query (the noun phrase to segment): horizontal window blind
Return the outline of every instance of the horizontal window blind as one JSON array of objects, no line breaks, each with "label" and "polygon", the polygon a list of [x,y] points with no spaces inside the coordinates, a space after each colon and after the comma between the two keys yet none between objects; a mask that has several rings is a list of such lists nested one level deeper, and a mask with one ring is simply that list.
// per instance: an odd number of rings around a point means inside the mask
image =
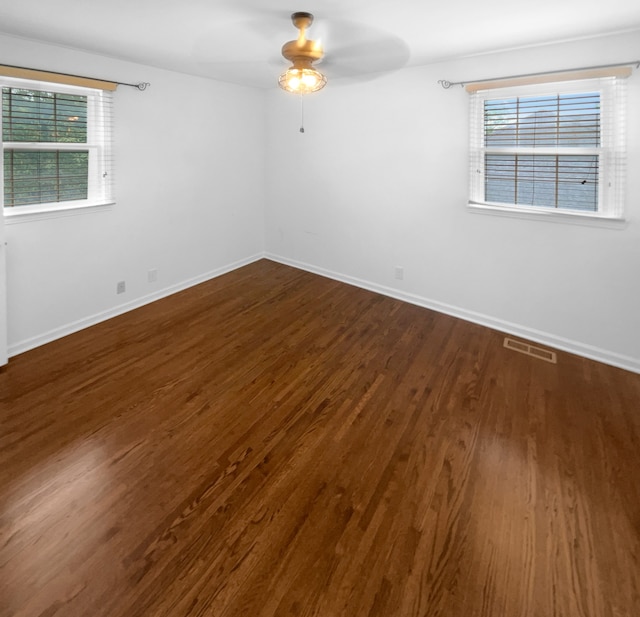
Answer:
[{"label": "horizontal window blind", "polygon": [[87,97],[62,93],[40,91],[22,88],[12,88],[6,87],[2,89],[3,115],[3,141],[16,142],[40,142],[83,143],[87,142]]},{"label": "horizontal window blind", "polygon": [[2,86],[4,191],[4,207],[9,208],[47,204],[99,205],[113,202],[112,115],[112,97],[110,91],[67,87],[51,84],[51,89],[33,89],[28,82]]},{"label": "horizontal window blind", "polygon": [[34,151],[4,150],[4,168],[5,178],[4,193],[5,207],[11,207],[45,203],[61,202],[87,199],[89,187],[88,179],[89,159],[89,151]]},{"label": "horizontal window blind", "polygon": [[473,93],[471,98],[470,203],[549,209],[587,213],[616,218],[622,215],[625,163],[625,79],[610,77],[602,79],[507,88]]},{"label": "horizontal window blind", "polygon": [[547,96],[521,97],[484,100],[484,128],[485,148],[514,146],[536,147],[600,147],[600,96],[599,92]]},{"label": "horizontal window blind", "polygon": [[[485,200],[493,202],[522,205],[597,211],[598,153],[578,155],[572,154],[557,155],[535,154],[537,149],[546,148],[579,149],[600,147],[600,94],[596,92],[485,100],[484,107],[485,180]],[[517,147],[520,153],[491,153]],[[523,153],[530,148],[530,154]]]},{"label": "horizontal window blind", "polygon": [[598,156],[505,155],[485,154],[485,199],[490,202],[579,210],[596,212],[598,191]]}]

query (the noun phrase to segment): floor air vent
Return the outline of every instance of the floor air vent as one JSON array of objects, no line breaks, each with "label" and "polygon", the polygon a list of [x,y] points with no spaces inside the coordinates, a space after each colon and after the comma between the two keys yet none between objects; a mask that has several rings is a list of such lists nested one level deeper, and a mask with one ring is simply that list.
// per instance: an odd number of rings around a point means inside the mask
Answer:
[{"label": "floor air vent", "polygon": [[504,347],[551,363],[556,364],[557,362],[557,357],[555,352],[545,349],[533,346],[529,344],[506,337],[504,338]]}]

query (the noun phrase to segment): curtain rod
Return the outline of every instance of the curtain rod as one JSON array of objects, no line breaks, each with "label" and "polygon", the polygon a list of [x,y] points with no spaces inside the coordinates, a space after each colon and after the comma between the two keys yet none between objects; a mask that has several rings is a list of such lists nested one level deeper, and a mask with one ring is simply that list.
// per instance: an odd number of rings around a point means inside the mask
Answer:
[{"label": "curtain rod", "polygon": [[150,82],[141,82],[136,84],[102,79],[55,71],[48,71],[27,67],[12,65],[0,64],[0,67],[4,67],[17,70],[30,71],[44,74],[55,75],[72,78],[91,81],[107,83],[135,88],[141,91],[143,91],[150,86]]},{"label": "curtain rod", "polygon": [[640,59],[628,62],[603,65],[582,67],[570,69],[565,69],[533,73],[491,78],[453,82],[446,80],[438,80],[438,82],[444,89],[448,89],[454,86],[458,85],[462,87],[469,84],[524,78],[580,71],[603,69],[635,65],[636,69],[640,67]]}]

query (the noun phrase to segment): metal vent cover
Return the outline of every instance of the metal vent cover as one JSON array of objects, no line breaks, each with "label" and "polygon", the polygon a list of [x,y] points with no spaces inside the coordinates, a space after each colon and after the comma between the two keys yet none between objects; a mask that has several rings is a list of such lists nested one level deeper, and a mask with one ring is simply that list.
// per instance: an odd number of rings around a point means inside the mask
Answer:
[{"label": "metal vent cover", "polygon": [[555,364],[557,364],[557,356],[555,352],[543,348],[537,347],[521,341],[517,341],[508,337],[505,337],[503,347]]}]

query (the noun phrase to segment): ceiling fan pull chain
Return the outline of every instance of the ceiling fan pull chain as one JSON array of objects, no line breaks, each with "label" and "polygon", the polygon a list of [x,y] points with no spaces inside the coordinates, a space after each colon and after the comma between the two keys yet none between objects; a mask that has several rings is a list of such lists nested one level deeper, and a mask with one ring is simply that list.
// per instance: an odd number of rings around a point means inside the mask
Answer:
[{"label": "ceiling fan pull chain", "polygon": [[301,125],[299,130],[300,134],[305,132],[304,125],[304,94],[300,93],[301,109]]}]

